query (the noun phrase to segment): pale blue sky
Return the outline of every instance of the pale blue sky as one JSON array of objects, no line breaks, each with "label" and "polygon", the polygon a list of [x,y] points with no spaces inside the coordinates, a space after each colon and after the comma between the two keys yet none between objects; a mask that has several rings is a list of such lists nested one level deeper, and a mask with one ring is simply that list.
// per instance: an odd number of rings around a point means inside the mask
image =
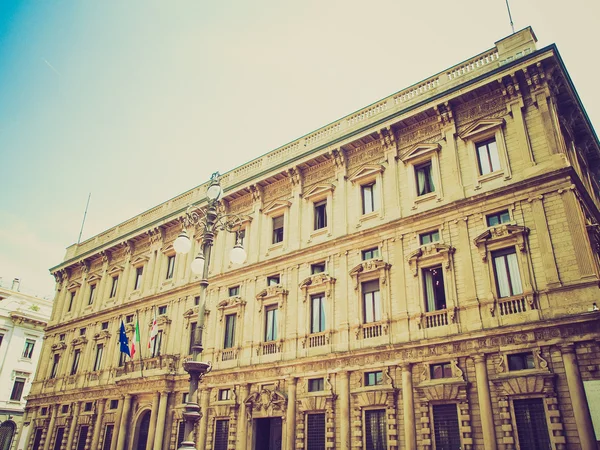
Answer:
[{"label": "pale blue sky", "polygon": [[[48,268],[61,262],[66,247],[77,240],[88,192],[93,193],[83,240],[205,181],[216,169],[225,172],[249,160],[493,46],[494,42],[511,33],[504,0],[407,1],[403,0],[288,1],[275,0],[185,1],[112,0],[94,1],[0,1],[0,167],[3,185],[0,189],[0,275],[5,286],[15,277],[22,278],[22,290],[47,295],[54,291]],[[600,9],[596,0],[510,0],[516,29],[531,25],[537,34],[539,47],[556,42],[594,125],[600,122],[599,64],[596,49],[600,41]]]}]

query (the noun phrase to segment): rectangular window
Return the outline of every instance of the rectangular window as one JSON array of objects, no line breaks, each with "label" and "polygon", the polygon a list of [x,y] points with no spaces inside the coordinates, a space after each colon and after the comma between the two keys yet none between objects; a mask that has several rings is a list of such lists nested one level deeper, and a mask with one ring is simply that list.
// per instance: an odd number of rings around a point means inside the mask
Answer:
[{"label": "rectangular window", "polygon": [[324,263],[316,263],[311,265],[311,275],[313,275],[325,272],[326,268],[326,264]]},{"label": "rectangular window", "polygon": [[486,216],[486,219],[488,227],[490,227],[510,222],[510,216],[508,210],[503,210]]},{"label": "rectangular window", "polygon": [[93,371],[97,371],[100,370],[101,365],[102,361],[103,351],[104,345],[102,344],[98,344],[96,348],[96,354]]},{"label": "rectangular window", "polygon": [[278,309],[276,305],[265,308],[266,321],[265,322],[265,342],[274,341],[277,339],[277,313]]},{"label": "rectangular window", "polygon": [[101,330],[107,330],[109,326],[109,322],[107,320],[106,322],[102,322],[101,325]]},{"label": "rectangular window", "polygon": [[507,355],[507,359],[508,363],[509,371],[514,371],[531,369],[535,369],[534,357],[532,352],[524,352],[522,353]]},{"label": "rectangular window", "polygon": [[84,405],[84,412],[88,412],[92,411],[93,406],[93,402],[86,402]]},{"label": "rectangular window", "polygon": [[379,247],[375,247],[365,250],[363,250],[361,254],[362,255],[362,259],[363,261],[371,259],[379,259],[380,257]]},{"label": "rectangular window", "polygon": [[240,285],[236,286],[229,287],[228,292],[229,297],[232,297],[239,296],[240,290]]},{"label": "rectangular window", "polygon": [[283,241],[284,233],[284,215],[272,218],[273,234],[272,239],[272,243],[275,244],[279,243]]},{"label": "rectangular window", "polygon": [[552,449],[549,437],[547,421],[542,397],[527,399],[513,400],[513,405],[518,438],[519,442],[519,449],[524,450]]},{"label": "rectangular window", "polygon": [[492,252],[492,256],[497,287],[497,293],[500,298],[509,297],[522,294],[523,290],[521,282],[516,252],[514,248]]},{"label": "rectangular window", "polygon": [[435,231],[427,232],[428,233],[423,233],[419,235],[420,245],[424,245],[436,242],[439,242],[439,232],[440,231],[436,230]]},{"label": "rectangular window", "polygon": [[81,354],[81,350],[79,349],[75,349],[73,359],[70,375],[75,375],[77,372],[80,358]]},{"label": "rectangular window", "polygon": [[197,306],[200,304],[200,296],[195,296],[194,299],[194,305]]},{"label": "rectangular window", "polygon": [[310,327],[311,333],[319,333],[325,331],[325,299],[324,294],[320,294],[311,296],[311,325]]},{"label": "rectangular window", "polygon": [[387,448],[386,422],[384,409],[380,409],[376,410],[365,410],[365,450],[386,450]]},{"label": "rectangular window", "polygon": [[308,413],[306,416],[306,450],[322,450],[326,448],[325,443],[326,430],[325,428],[326,422],[325,413]]},{"label": "rectangular window", "polygon": [[229,419],[219,419],[215,421],[215,426],[213,446],[213,450],[228,450],[229,432]]},{"label": "rectangular window", "polygon": [[112,443],[113,436],[114,432],[114,424],[107,424],[105,428],[102,450],[110,450]]},{"label": "rectangular window", "polygon": [[436,449],[460,450],[461,446],[459,430],[458,413],[456,404],[439,404],[432,406],[433,412],[433,418],[435,445]]},{"label": "rectangular window", "polygon": [[74,301],[76,295],[76,291],[70,291],[70,295],[69,302],[68,311],[69,313],[72,309]]},{"label": "rectangular window", "polygon": [[435,191],[432,172],[432,166],[431,161],[426,163],[415,167],[416,185],[417,191],[417,195],[421,196]]},{"label": "rectangular window", "polygon": [[328,201],[324,200],[319,202],[314,203],[314,230],[318,230],[327,227],[327,212],[326,210],[327,202]]},{"label": "rectangular window", "polygon": [[430,268],[426,268],[422,270],[424,286],[424,292],[426,311],[431,312],[446,309],[446,304],[444,283],[442,267],[441,265]]},{"label": "rectangular window", "polygon": [[224,349],[232,348],[235,344],[235,329],[237,314],[229,314],[225,316],[225,324],[224,345]]},{"label": "rectangular window", "polygon": [[223,401],[230,400],[231,398],[231,389],[220,389],[218,393],[218,399],[219,401]]},{"label": "rectangular window", "polygon": [[308,392],[319,392],[324,390],[324,379],[322,378],[317,378],[313,379],[309,379],[308,382]]},{"label": "rectangular window", "polygon": [[86,329],[87,328],[83,327],[79,329],[79,334],[80,336],[84,336],[86,333]]},{"label": "rectangular window", "polygon": [[22,396],[26,378],[16,377],[13,386],[11,393],[10,400],[13,401],[20,401]]},{"label": "rectangular window", "polygon": [[366,372],[364,375],[364,385],[367,386],[374,386],[383,384],[383,372],[381,371],[374,371],[372,372]]},{"label": "rectangular window", "polygon": [[86,446],[86,442],[89,428],[87,425],[82,425],[80,426],[79,437],[78,435],[76,450],[85,450]]},{"label": "rectangular window", "polygon": [[155,337],[154,342],[152,356],[155,357],[160,355],[161,353],[161,349],[163,333],[163,330],[158,330],[158,331]]},{"label": "rectangular window", "polygon": [[163,315],[167,314],[167,305],[163,305],[158,307],[158,315]]},{"label": "rectangular window", "polygon": [[132,313],[131,315],[127,315],[125,318],[125,322],[128,323],[132,323],[134,318],[134,316]]},{"label": "rectangular window", "polygon": [[280,283],[280,275],[273,275],[268,277],[267,278],[267,286],[272,286],[279,285]]},{"label": "rectangular window", "polygon": [[109,409],[113,410],[118,408],[119,400],[117,399],[111,399]]},{"label": "rectangular window", "polygon": [[184,440],[185,436],[185,421],[181,420],[178,425],[177,442],[177,449],[180,448],[181,444]]},{"label": "rectangular window", "polygon": [[51,370],[50,377],[52,379],[56,377],[60,360],[60,354],[56,353],[53,356],[53,362]]},{"label": "rectangular window", "polygon": [[184,404],[188,402],[189,394],[188,392],[184,392],[183,394],[182,392],[182,403]]},{"label": "rectangular window", "polygon": [[380,321],[382,316],[381,311],[381,303],[379,287],[379,280],[372,280],[361,284],[362,289],[363,301],[364,323],[368,323]]},{"label": "rectangular window", "polygon": [[69,405],[67,404],[61,406],[61,411],[63,414],[67,414],[69,411]]},{"label": "rectangular window", "polygon": [[60,450],[62,446],[62,442],[64,438],[65,431],[65,427],[59,427],[56,432],[55,443],[54,442],[53,450]]},{"label": "rectangular window", "polygon": [[41,445],[40,447],[42,436],[43,430],[44,429],[40,427],[35,429],[34,439],[32,447],[32,450],[41,450]]},{"label": "rectangular window", "polygon": [[375,182],[367,184],[361,186],[362,208],[363,214],[367,214],[376,211],[378,208],[378,201],[376,191],[376,183]]},{"label": "rectangular window", "polygon": [[134,285],[134,290],[137,290],[141,288],[142,284],[143,271],[143,267],[137,267],[136,269],[136,273]]},{"label": "rectangular window", "polygon": [[451,363],[447,362],[448,363],[439,363],[430,365],[430,378],[435,379],[452,378],[453,376]]},{"label": "rectangular window", "polygon": [[492,139],[476,144],[478,166],[480,175],[485,175],[501,169],[497,146],[495,139]]},{"label": "rectangular window", "polygon": [[92,305],[94,301],[95,297],[96,288],[96,284],[92,284],[91,286],[90,284],[90,291],[88,301],[88,305]]},{"label": "rectangular window", "polygon": [[26,339],[25,345],[22,356],[27,359],[31,359],[34,349],[35,344],[35,340],[30,339]]},{"label": "rectangular window", "polygon": [[197,322],[192,322],[190,325],[190,335],[189,350],[188,354],[192,355],[193,351],[193,346],[196,332],[197,328]]},{"label": "rectangular window", "polygon": [[60,334],[59,337],[59,341],[64,342],[66,338],[66,335],[64,334]]},{"label": "rectangular window", "polygon": [[111,289],[109,298],[113,298],[116,297],[118,284],[119,278],[118,276],[113,276],[112,279]]},{"label": "rectangular window", "polygon": [[48,407],[42,407],[41,410],[40,415],[42,416],[46,416],[48,413]]},{"label": "rectangular window", "polygon": [[170,255],[172,256],[168,256],[167,262],[167,266],[166,279],[172,279],[174,275],[175,261],[175,255]]}]

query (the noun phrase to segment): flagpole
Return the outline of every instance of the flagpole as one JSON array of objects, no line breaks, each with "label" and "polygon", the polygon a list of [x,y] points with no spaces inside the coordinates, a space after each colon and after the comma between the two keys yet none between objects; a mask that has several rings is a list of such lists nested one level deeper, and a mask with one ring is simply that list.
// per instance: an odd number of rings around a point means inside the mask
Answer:
[{"label": "flagpole", "polygon": [[143,378],[144,377],[143,372],[143,364],[142,353],[141,342],[141,338],[139,335],[139,313],[137,309],[136,310],[136,337],[140,337],[140,339],[138,342],[140,346],[139,356],[140,362],[141,377]]}]

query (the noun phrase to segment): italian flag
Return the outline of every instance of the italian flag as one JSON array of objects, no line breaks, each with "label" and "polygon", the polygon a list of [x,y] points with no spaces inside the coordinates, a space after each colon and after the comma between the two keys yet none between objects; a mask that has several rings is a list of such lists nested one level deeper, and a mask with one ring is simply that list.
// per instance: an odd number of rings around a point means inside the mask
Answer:
[{"label": "italian flag", "polygon": [[139,321],[139,317],[138,319],[136,314],[136,319],[135,334],[134,338],[132,341],[130,353],[131,360],[134,357],[136,350],[137,347],[140,346],[140,342]]}]

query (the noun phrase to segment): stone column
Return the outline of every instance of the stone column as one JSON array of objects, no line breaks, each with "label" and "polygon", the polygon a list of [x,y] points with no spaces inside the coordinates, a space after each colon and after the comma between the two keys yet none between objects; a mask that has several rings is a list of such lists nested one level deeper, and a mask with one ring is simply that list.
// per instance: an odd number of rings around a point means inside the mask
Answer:
[{"label": "stone column", "polygon": [[576,357],[575,348],[574,344],[567,344],[561,347],[561,351],[564,364],[566,378],[572,405],[575,421],[581,444],[582,450],[589,450],[596,449],[596,440],[588,404]]},{"label": "stone column", "polygon": [[238,425],[237,434],[236,450],[246,450],[247,446],[246,444],[247,438],[247,410],[246,406],[244,402],[248,398],[249,394],[249,390],[250,386],[247,384],[241,386],[239,400],[240,398],[240,407],[238,410],[237,427]]},{"label": "stone column", "polygon": [[58,412],[58,405],[54,405],[51,409],[51,415],[49,424],[47,432],[47,436],[45,441],[44,443],[43,450],[47,450],[49,449],[52,436],[52,434],[54,430],[56,419]]},{"label": "stone column", "polygon": [[164,433],[166,413],[167,406],[169,393],[164,391],[160,396],[160,400],[158,410],[158,415],[156,425],[156,429],[154,439],[154,450],[162,450],[163,439]]},{"label": "stone column", "polygon": [[[126,442],[127,434],[127,427],[129,419],[129,414],[131,406],[132,398],[131,394],[126,394],[123,402],[123,406],[119,426],[118,432],[117,445],[116,450],[124,450]],[[66,449],[69,450],[70,446]]]},{"label": "stone column", "polygon": [[102,422],[105,406],[106,400],[101,398],[98,402],[96,413],[96,419],[94,424],[94,428],[93,435],[91,443],[91,449],[97,449],[101,430],[102,426]]},{"label": "stone column", "polygon": [[69,430],[66,449],[70,450],[72,446],[76,428],[78,423],[80,404],[79,402],[75,402],[73,406],[72,413],[72,418]]},{"label": "stone column", "polygon": [[341,372],[338,374],[339,380],[339,391],[340,413],[339,421],[340,427],[340,448],[343,450],[350,450],[350,395],[349,372]]},{"label": "stone column", "polygon": [[416,429],[414,409],[414,397],[412,377],[412,364],[408,363],[405,363],[401,365],[402,371],[402,386],[403,406],[403,410],[405,434],[405,448],[408,450],[416,450]]},{"label": "stone column", "polygon": [[160,392],[155,392],[152,403],[151,415],[146,450],[153,450],[154,443],[157,423],[157,417],[160,398]]},{"label": "stone column", "polygon": [[201,400],[200,404],[202,417],[199,422],[199,431],[197,434],[197,440],[196,444],[198,449],[204,449],[205,447],[207,430],[208,418],[209,394],[209,390],[205,388],[202,391],[201,396]]},{"label": "stone column", "polygon": [[291,377],[288,381],[288,392],[286,422],[286,444],[285,448],[288,450],[295,450],[295,439],[296,417],[296,402],[297,382],[297,378]]},{"label": "stone column", "polygon": [[480,413],[483,432],[484,448],[487,450],[496,450],[497,446],[493,414],[486,363],[486,358],[484,354],[481,355],[474,355],[473,358],[475,365],[476,378],[478,399],[480,407]]}]

